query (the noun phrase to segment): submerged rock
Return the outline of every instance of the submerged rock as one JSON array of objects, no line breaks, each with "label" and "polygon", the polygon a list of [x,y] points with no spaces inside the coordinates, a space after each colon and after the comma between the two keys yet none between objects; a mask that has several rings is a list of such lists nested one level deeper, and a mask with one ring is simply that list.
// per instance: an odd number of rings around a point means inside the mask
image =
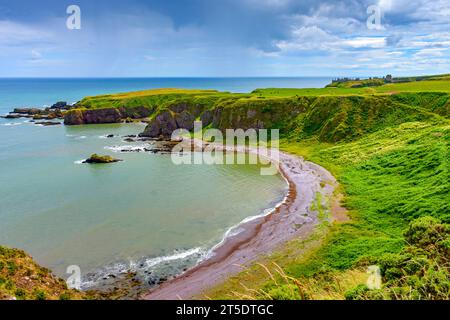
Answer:
[{"label": "submerged rock", "polygon": [[7,119],[15,119],[20,118],[23,116],[16,114],[7,114],[9,115],[2,116],[0,117]]},{"label": "submerged rock", "polygon": [[34,115],[44,113],[44,111],[40,109],[36,108],[15,108],[12,113],[19,114]]},{"label": "submerged rock", "polygon": [[62,118],[65,114],[60,110],[62,109],[53,109],[47,108],[44,110],[36,108],[16,108],[5,117],[10,119],[17,118],[31,118],[35,120],[40,120],[44,119],[46,120],[50,120],[58,118]]},{"label": "submerged rock", "polygon": [[59,122],[46,121],[43,121],[39,122],[35,122],[36,125],[49,126],[61,125],[61,123]]},{"label": "submerged rock", "polygon": [[102,155],[93,154],[87,160],[83,161],[83,163],[92,164],[102,164],[113,163],[122,161],[123,160],[113,158],[113,157],[107,155],[101,156]]}]

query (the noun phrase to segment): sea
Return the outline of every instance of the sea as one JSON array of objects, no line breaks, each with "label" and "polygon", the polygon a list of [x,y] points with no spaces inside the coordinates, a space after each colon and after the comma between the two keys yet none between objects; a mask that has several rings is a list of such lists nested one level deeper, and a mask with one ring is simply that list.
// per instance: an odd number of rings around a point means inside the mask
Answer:
[{"label": "sea", "polygon": [[[124,136],[141,133],[145,127],[143,123],[70,126],[39,126],[27,119],[0,119],[0,245],[22,249],[31,254],[36,261],[64,279],[72,275],[74,265],[82,272],[82,289],[93,288],[108,277],[133,272],[149,283],[157,283],[159,278],[180,274],[208,257],[212,248],[223,240],[224,236],[238,233],[240,223],[248,218],[266,214],[284,198],[287,188],[286,182],[280,175],[266,176],[260,175],[260,165],[175,165],[169,155],[146,152],[120,152],[124,149],[138,149],[143,147],[143,142],[124,142]],[[259,88],[320,88],[331,82],[331,78],[94,78],[85,79],[51,78],[0,78],[0,114],[6,114],[16,107],[47,107],[58,101],[76,102],[87,96],[159,88],[213,89],[224,91],[247,93]],[[110,165],[88,165],[81,162],[93,153],[106,154],[124,160]]]}]

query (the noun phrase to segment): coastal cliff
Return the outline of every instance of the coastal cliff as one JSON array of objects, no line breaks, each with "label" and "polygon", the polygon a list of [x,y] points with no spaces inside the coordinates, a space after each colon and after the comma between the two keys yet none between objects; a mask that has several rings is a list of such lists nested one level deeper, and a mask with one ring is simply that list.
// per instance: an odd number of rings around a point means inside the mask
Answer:
[{"label": "coastal cliff", "polygon": [[216,128],[223,131],[227,129],[279,129],[282,136],[301,138],[317,137],[321,142],[333,142],[353,140],[365,134],[411,121],[422,121],[441,115],[445,116],[449,114],[450,102],[449,94],[445,92],[410,92],[390,94],[348,94],[328,89],[332,94],[313,93],[293,90],[285,92],[280,88],[274,93],[273,89],[256,90],[250,94],[236,94],[207,90],[203,91],[193,90],[161,89],[126,94],[126,100],[122,94],[85,98],[74,108],[65,113],[64,121],[66,125],[106,123],[116,123],[132,119],[140,119],[149,123],[140,136],[154,138],[169,138],[175,129],[185,129],[192,131],[195,121],[202,121],[204,128]]},{"label": "coastal cliff", "polygon": [[423,110],[413,109],[390,96],[367,97],[361,96],[349,96],[347,97],[300,97],[276,99],[238,99],[224,103],[218,102],[207,108],[202,107],[192,111],[183,109],[176,113],[172,107],[158,112],[145,129],[141,136],[154,138],[159,137],[169,138],[173,130],[181,128],[191,131],[195,121],[201,120],[204,127],[212,127],[223,131],[227,129],[280,129],[280,133],[284,136],[294,136],[298,138],[307,138],[315,136],[322,142],[335,142],[343,140],[350,140],[385,127],[395,126],[408,121],[417,121],[429,119],[434,117],[433,113]]},{"label": "coastal cliff", "polygon": [[121,122],[128,119],[140,119],[149,117],[153,113],[153,109],[142,106],[137,106],[133,107],[125,107],[113,108],[115,107],[96,109],[77,108],[67,112],[64,117],[64,124],[69,125],[96,124],[103,123],[116,123]]}]

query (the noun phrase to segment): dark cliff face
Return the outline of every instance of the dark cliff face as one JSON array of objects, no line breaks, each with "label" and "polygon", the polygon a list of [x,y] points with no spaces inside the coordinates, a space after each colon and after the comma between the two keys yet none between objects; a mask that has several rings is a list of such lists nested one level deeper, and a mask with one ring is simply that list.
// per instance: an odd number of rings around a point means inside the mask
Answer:
[{"label": "dark cliff face", "polygon": [[128,118],[136,119],[147,118],[155,111],[152,109],[141,106],[137,107],[104,108],[100,109],[76,109],[68,111],[65,115],[64,119],[64,123],[67,125],[96,124],[103,123],[118,123]]},{"label": "dark cliff face", "polygon": [[[430,112],[414,109],[405,104],[403,100],[411,100],[411,96],[295,96],[293,97],[260,98],[212,99],[200,103],[195,100],[172,103],[159,108],[135,107],[114,107],[99,109],[71,109],[65,115],[65,124],[71,125],[75,124],[108,123],[120,122],[129,118],[135,119],[148,117],[154,114],[141,136],[155,138],[162,137],[166,139],[170,138],[174,130],[181,129],[192,131],[196,120],[202,121],[203,127],[217,128],[223,132],[227,129],[279,129],[281,135],[285,134],[297,138],[309,138],[315,136],[322,142],[334,142],[354,139],[366,133],[373,132],[381,128],[400,124],[404,122],[422,120],[433,116]],[[445,112],[448,105],[442,106],[442,100],[448,96],[440,97],[430,96],[425,101],[437,101],[438,108],[436,112]],[[418,99],[416,103],[422,103],[422,99]]]},{"label": "dark cliff face", "polygon": [[141,135],[148,137],[158,137],[169,138],[174,130],[180,128],[192,130],[194,123],[197,119],[202,121],[203,127],[210,127],[218,129],[223,132],[227,129],[279,129],[281,135],[285,134],[297,138],[309,138],[314,136],[324,142],[335,142],[345,140],[351,140],[384,127],[395,126],[405,122],[414,121],[420,121],[434,116],[430,112],[413,109],[404,104],[400,104],[390,96],[320,96],[318,97],[298,97],[270,99],[240,99],[235,101],[223,103],[217,103],[207,108],[202,107],[194,108],[183,108],[179,106],[170,107],[156,116],[148,125]]},{"label": "dark cliff face", "polygon": [[168,107],[166,110],[162,111],[155,117],[150,122],[144,131],[140,136],[145,137],[150,137],[154,138],[159,137],[170,138],[174,130],[179,129],[185,129],[191,132],[194,128],[194,123],[198,116],[205,113],[205,106],[201,105],[194,105],[186,103],[179,103]]},{"label": "dark cliff face", "polygon": [[276,128],[280,126],[284,127],[292,118],[305,110],[305,108],[296,104],[293,105],[291,100],[280,100],[280,102],[268,105],[266,101],[253,101],[244,103],[240,105],[217,105],[209,109],[202,106],[193,106],[187,107],[178,105],[170,107],[155,117],[148,125],[141,136],[157,138],[158,137],[169,138],[174,130],[179,129],[193,130],[195,120],[202,121],[203,128],[209,126],[224,131],[227,129],[263,129]]}]

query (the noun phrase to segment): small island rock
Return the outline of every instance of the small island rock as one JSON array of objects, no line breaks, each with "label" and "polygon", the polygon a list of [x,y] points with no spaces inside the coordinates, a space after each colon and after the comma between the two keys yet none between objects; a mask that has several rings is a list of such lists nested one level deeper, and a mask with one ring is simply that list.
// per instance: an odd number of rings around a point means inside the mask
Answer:
[{"label": "small island rock", "polygon": [[102,164],[113,163],[118,162],[123,160],[113,158],[113,157],[106,155],[102,156],[100,155],[94,154],[90,156],[91,157],[82,162],[84,163],[91,164]]}]

